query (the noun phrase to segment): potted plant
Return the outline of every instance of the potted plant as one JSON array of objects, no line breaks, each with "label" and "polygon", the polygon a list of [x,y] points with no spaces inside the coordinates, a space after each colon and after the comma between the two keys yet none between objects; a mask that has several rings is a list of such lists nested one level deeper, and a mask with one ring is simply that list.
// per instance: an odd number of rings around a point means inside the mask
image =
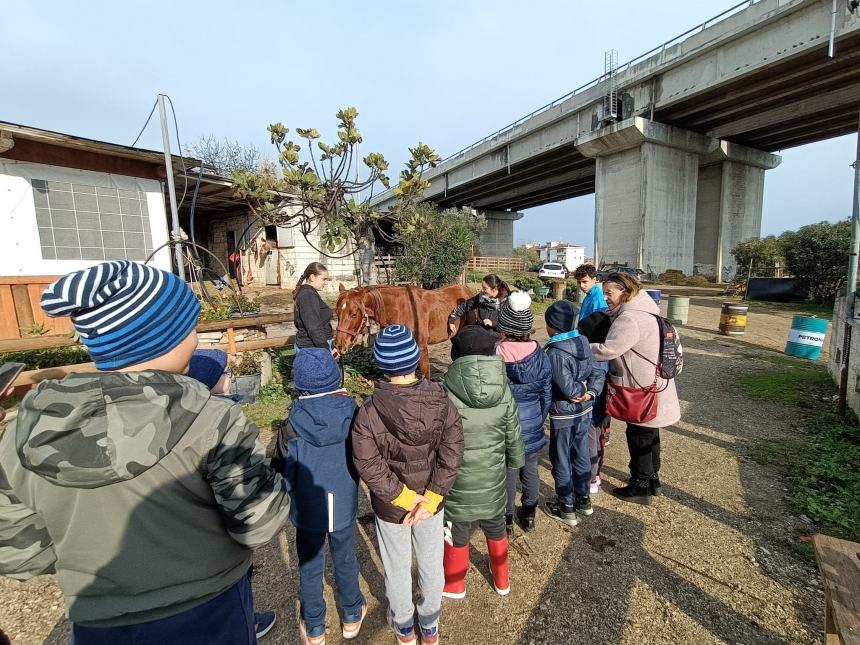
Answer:
[{"label": "potted plant", "polygon": [[230,369],[234,378],[232,392],[238,402],[245,404],[255,402],[258,398],[261,385],[261,351],[246,351],[230,361]]}]

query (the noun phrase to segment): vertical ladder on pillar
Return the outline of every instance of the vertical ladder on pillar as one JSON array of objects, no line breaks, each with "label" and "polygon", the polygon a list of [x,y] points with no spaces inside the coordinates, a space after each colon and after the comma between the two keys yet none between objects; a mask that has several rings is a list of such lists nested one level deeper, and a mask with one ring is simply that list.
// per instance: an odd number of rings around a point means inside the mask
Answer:
[{"label": "vertical ladder on pillar", "polygon": [[604,76],[607,82],[607,88],[603,98],[603,113],[601,126],[605,126],[617,121],[619,117],[616,73],[618,65],[618,52],[614,49],[610,49],[605,52],[605,72]]}]

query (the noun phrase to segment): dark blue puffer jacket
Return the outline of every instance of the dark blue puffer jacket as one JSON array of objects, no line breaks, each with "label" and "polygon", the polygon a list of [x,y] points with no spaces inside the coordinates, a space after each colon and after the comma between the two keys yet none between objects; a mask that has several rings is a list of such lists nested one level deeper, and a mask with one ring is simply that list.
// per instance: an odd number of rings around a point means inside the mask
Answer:
[{"label": "dark blue puffer jacket", "polygon": [[506,371],[510,387],[517,405],[526,455],[531,455],[541,450],[547,442],[544,432],[544,422],[549,411],[552,398],[552,372],[549,359],[538,343],[534,341],[535,351],[522,360],[506,363]]},{"label": "dark blue puffer jacket", "polygon": [[[575,330],[552,336],[546,345],[546,351],[552,368],[553,382],[552,403],[550,413],[551,418],[560,422],[569,423],[587,414],[591,417],[592,408],[595,401],[604,388],[606,376],[606,363],[598,362],[593,358],[588,340]],[[575,403],[570,401],[587,393],[592,397],[585,402]]]},{"label": "dark blue puffer jacket", "polygon": [[357,408],[352,399],[344,394],[331,393],[320,396],[300,397],[293,402],[287,419],[280,428],[273,465],[280,469],[286,480],[291,497],[290,517],[294,526],[305,530],[323,533],[344,529],[354,523],[357,512],[358,484],[351,457],[350,430]]}]

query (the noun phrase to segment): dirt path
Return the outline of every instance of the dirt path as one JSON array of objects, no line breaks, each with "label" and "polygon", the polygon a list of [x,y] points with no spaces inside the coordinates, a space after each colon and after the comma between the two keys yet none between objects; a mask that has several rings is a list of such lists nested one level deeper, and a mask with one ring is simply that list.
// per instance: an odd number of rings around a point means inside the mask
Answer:
[{"label": "dirt path", "polygon": [[[687,367],[678,382],[684,409],[683,422],[662,434],[664,495],[647,508],[625,503],[604,492],[594,497],[595,514],[570,530],[539,513],[537,531],[526,536],[518,532],[511,549],[512,594],[500,599],[489,586],[486,548],[480,535],[474,534],[466,600],[445,602],[442,623],[443,642],[463,644],[516,643],[523,645],[566,643],[820,643],[823,597],[814,567],[798,559],[791,550],[797,535],[809,528],[788,509],[786,488],[771,470],[741,457],[751,441],[793,432],[798,411],[774,404],[747,401],[731,388],[733,378],[767,365],[754,357],[783,344],[792,316],[779,312],[754,315],[747,337],[732,340],[715,335],[719,299],[705,295],[694,300],[689,325],[684,331]],[[66,643],[67,623],[62,619],[63,605],[52,577],[45,577],[22,584],[0,579],[0,624],[20,643]],[[280,621],[263,643],[297,643],[298,639],[295,617],[297,578],[291,528],[280,539],[257,553],[254,584],[257,607],[277,611]],[[384,589],[369,504],[362,499],[358,529],[363,589],[369,603],[369,614],[358,643],[393,643],[384,622]],[[625,478],[627,456],[623,428],[614,426],[604,472],[607,488]],[[326,593],[329,606],[329,643],[341,643],[328,571]],[[541,472],[544,496],[553,492],[548,460],[544,454]],[[446,344],[432,350],[436,370],[448,364]]]}]

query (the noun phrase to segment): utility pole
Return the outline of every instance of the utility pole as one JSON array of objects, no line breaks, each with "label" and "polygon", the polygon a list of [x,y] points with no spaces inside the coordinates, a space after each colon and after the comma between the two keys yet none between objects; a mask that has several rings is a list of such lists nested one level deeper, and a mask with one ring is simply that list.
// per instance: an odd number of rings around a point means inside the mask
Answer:
[{"label": "utility pole", "polygon": [[162,133],[165,166],[167,178],[172,227],[171,236],[174,242],[173,249],[178,275],[182,281],[186,280],[184,257],[181,241],[181,231],[179,221],[170,144],[170,140],[165,103],[165,95],[159,93],[158,102]]},{"label": "utility pole", "polygon": [[852,222],[852,230],[851,249],[849,255],[848,277],[846,287],[845,318],[843,333],[842,364],[840,371],[840,376],[838,406],[838,413],[843,416],[846,412],[849,360],[850,356],[853,324],[855,313],[854,303],[858,272],[858,255],[860,255],[860,115],[858,115],[857,148],[853,165],[854,171],[854,195],[851,224]]}]

